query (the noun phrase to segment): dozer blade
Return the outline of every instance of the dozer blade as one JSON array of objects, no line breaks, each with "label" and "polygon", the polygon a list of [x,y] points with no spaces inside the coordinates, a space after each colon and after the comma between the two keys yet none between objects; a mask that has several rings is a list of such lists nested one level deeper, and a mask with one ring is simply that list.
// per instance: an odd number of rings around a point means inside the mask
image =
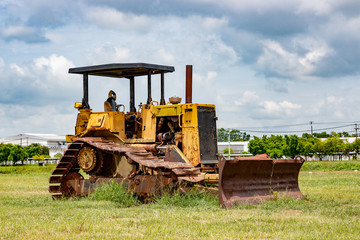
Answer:
[{"label": "dozer blade", "polygon": [[290,159],[271,159],[265,154],[244,158],[238,158],[231,160],[226,160],[223,158],[219,160],[219,203],[228,209],[233,207],[235,204],[243,202],[248,203],[253,203],[272,198],[276,195],[282,195],[298,197],[303,197],[298,186],[298,177],[300,169],[304,161],[302,158]]}]

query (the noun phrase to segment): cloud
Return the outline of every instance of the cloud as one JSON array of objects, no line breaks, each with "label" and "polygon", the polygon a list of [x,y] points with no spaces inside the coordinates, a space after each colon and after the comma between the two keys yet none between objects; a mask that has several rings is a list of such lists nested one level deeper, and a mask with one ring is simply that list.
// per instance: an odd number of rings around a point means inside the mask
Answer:
[{"label": "cloud", "polygon": [[7,113],[5,114],[1,114],[1,118],[2,126],[0,130],[0,134],[3,136],[14,135],[25,132],[48,133],[70,134],[73,133],[73,127],[75,123],[76,119],[76,114],[67,112],[59,111],[62,107],[55,108],[50,104],[42,106],[35,106],[12,104],[4,104],[0,103],[0,113]]},{"label": "cloud", "polygon": [[140,29],[142,30],[146,30],[146,27],[152,24],[152,19],[144,15],[137,15],[129,13],[124,13],[112,8],[104,7],[94,7],[85,12],[85,19],[93,23],[98,26],[103,28],[120,29],[133,30],[135,31]]},{"label": "cloud", "polygon": [[235,100],[234,104],[240,107],[240,111],[245,113],[249,115],[253,119],[264,119],[268,118],[273,119],[278,119],[289,116],[293,116],[297,115],[302,107],[300,104],[293,103],[289,101],[285,100],[278,102],[269,100],[265,100],[260,99],[259,95],[254,91],[245,91],[242,96],[239,100]]},{"label": "cloud", "polygon": [[243,106],[247,104],[257,103],[259,99],[259,97],[255,91],[245,91],[242,96],[243,97],[238,100],[235,100],[235,105],[239,106]]},{"label": "cloud", "polygon": [[1,30],[1,36],[7,41],[18,40],[23,41],[29,43],[39,43],[48,42],[48,41],[39,30],[33,27],[26,26],[20,25],[15,25],[13,26],[9,26]]},{"label": "cloud", "polygon": [[111,43],[110,42],[106,42],[88,52],[86,57],[87,59],[88,64],[92,65],[109,63],[112,62],[123,62],[131,58],[131,56],[130,49],[126,48],[119,48],[115,46]]},{"label": "cloud", "polygon": [[[121,0],[57,1],[36,0],[28,2],[22,0],[12,1],[0,1],[0,104],[16,109],[27,117],[26,108],[34,107],[33,111],[55,107],[59,113],[54,115],[68,114],[72,109],[73,101],[81,99],[81,76],[67,74],[68,67],[115,62],[146,62],[176,66],[176,73],[166,75],[166,96],[184,95],[185,64],[194,65],[194,101],[217,104],[219,123],[225,127],[239,125],[255,125],[267,121],[267,126],[287,122],[286,117],[300,121],[339,118],[360,119],[355,110],[359,102],[357,98],[360,55],[358,27],[360,23],[359,1],[351,0],[340,1],[332,0],[322,0],[315,2],[308,0],[234,1],[197,0],[151,1],[140,0],[130,1]],[[93,109],[100,109],[108,90],[114,88],[123,104],[128,102],[128,90],[122,95],[118,93],[127,86],[127,82],[90,78],[90,99]],[[146,81],[140,80],[137,84],[137,101],[141,102],[146,94]],[[154,96],[159,96],[155,79]],[[33,117],[33,125],[41,121]],[[25,105],[25,111],[18,108]],[[11,110],[6,106],[6,112]]]},{"label": "cloud", "polygon": [[293,48],[301,48],[304,53],[300,55],[296,50],[291,51],[287,50],[278,42],[271,40],[265,40],[263,43],[263,54],[258,59],[256,63],[257,68],[264,73],[264,76],[285,78],[289,79],[290,78],[297,80],[310,80],[315,78],[313,74],[320,62],[327,56],[331,54],[332,50],[325,46],[326,44],[315,43],[310,45],[308,42],[296,42]]},{"label": "cloud", "polygon": [[20,65],[13,63],[7,63],[1,59],[0,64],[0,82],[2,86],[0,89],[0,102],[11,104],[34,105],[44,105],[45,103],[42,99],[47,98],[47,105],[52,100],[64,98],[63,94],[66,93],[73,92],[71,78],[67,74],[68,68],[73,66],[72,62],[62,56],[52,55],[49,58],[43,57],[34,59],[32,63],[28,65]]}]

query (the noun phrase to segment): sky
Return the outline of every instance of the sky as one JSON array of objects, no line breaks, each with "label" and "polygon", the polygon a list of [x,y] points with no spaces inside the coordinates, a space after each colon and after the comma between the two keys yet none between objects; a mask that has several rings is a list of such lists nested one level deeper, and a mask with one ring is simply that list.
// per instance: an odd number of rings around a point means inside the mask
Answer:
[{"label": "sky", "polygon": [[[68,74],[68,68],[110,63],[132,63],[140,62],[174,66],[176,71],[165,75],[165,97],[178,96],[185,98],[185,65],[193,65],[193,102],[216,104],[218,127],[235,128],[242,130],[265,129],[290,130],[309,130],[311,120],[316,130],[322,127],[338,127],[336,131],[354,131],[353,123],[360,121],[359,103],[360,51],[360,0],[267,0],[225,0],[221,1],[209,0],[137,0],[129,1],[117,0],[59,1],[37,0],[0,0],[0,138],[25,133],[36,133],[73,134],[77,112],[73,105],[82,98],[82,76]],[[123,79],[99,78],[89,76],[89,93],[90,105],[94,111],[102,111],[104,102],[110,89],[117,93],[117,102],[124,104],[129,110],[129,82]],[[141,78],[135,83],[136,91],[135,96],[137,105],[147,100],[146,80]],[[152,95],[154,100],[160,100],[159,83],[157,75],[153,80]]]}]

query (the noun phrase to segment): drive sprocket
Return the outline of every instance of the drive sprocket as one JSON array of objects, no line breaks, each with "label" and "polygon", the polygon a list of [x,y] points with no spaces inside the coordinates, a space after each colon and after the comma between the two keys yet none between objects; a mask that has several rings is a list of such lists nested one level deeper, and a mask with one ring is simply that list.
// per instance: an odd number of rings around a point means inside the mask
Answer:
[{"label": "drive sprocket", "polygon": [[78,155],[78,163],[81,169],[85,171],[85,172],[89,172],[95,168],[97,163],[96,151],[93,149],[89,147],[83,147],[80,151]]}]

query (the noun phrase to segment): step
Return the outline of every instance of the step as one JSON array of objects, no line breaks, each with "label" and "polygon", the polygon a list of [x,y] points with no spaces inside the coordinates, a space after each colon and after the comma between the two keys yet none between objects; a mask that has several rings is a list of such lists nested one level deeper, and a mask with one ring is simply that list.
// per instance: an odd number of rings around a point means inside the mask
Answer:
[{"label": "step", "polygon": [[85,143],[74,143],[70,144],[68,149],[81,149],[84,144]]},{"label": "step", "polygon": [[79,149],[67,149],[64,155],[77,155],[79,151]]},{"label": "step", "polygon": [[60,160],[61,163],[74,163],[76,158],[74,155],[64,155]]},{"label": "step", "polygon": [[74,165],[70,162],[59,162],[57,166],[57,168],[61,168],[72,169],[70,168]]},{"label": "step", "polygon": [[63,179],[63,177],[61,176],[51,176],[49,180],[49,182],[50,184],[55,183],[61,183]]},{"label": "step", "polygon": [[56,186],[49,186],[49,192],[52,193],[61,193],[61,189],[60,185]]},{"label": "step", "polygon": [[52,175],[62,175],[66,174],[69,170],[65,168],[57,168],[52,171]]}]

